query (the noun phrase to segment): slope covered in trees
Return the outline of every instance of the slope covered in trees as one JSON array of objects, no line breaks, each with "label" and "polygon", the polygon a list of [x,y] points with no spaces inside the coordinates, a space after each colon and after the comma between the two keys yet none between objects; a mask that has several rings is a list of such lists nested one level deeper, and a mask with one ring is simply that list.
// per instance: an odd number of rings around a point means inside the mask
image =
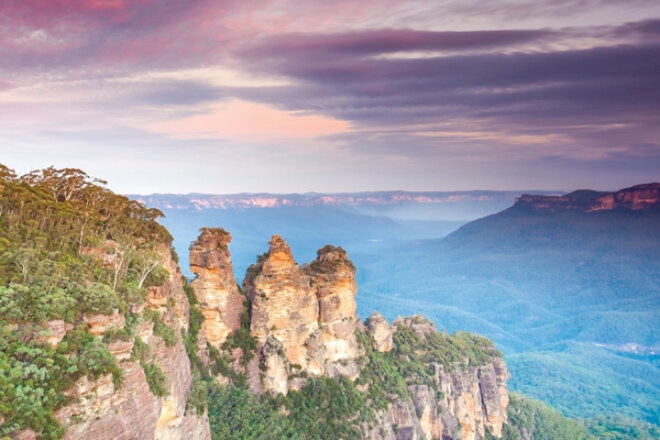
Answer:
[{"label": "slope covered in trees", "polygon": [[[145,301],[148,286],[162,284],[169,274],[160,262],[156,249],[159,244],[170,245],[172,236],[155,220],[162,214],[112,192],[103,186],[105,182],[90,177],[81,170],[48,168],[21,176],[0,164],[0,435],[12,435],[24,429],[30,429],[46,438],[57,438],[63,434],[63,429],[53,415],[53,411],[70,401],[64,392],[85,375],[93,378],[112,373],[116,388],[121,386],[122,375],[115,359],[105,345],[114,339],[132,340],[136,323],[142,319],[159,319],[131,313],[131,306]],[[126,323],[118,331],[105,333],[103,340],[90,334],[88,322],[94,315],[122,315]],[[158,382],[156,373],[152,375],[154,385]],[[147,372],[150,364],[145,361]]]}]

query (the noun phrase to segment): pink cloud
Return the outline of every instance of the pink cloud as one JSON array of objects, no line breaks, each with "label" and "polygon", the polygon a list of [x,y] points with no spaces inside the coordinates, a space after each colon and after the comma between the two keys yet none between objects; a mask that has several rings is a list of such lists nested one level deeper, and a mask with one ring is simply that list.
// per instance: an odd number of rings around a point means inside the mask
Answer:
[{"label": "pink cloud", "polygon": [[12,88],[14,88],[14,84],[8,81],[6,81],[0,78],[0,91],[8,90]]},{"label": "pink cloud", "polygon": [[155,124],[149,127],[151,130],[185,138],[203,138],[228,139],[246,141],[265,141],[281,139],[312,139],[323,136],[345,132],[349,130],[350,126],[348,122],[319,115],[284,111],[264,105],[238,100],[233,100],[208,114],[193,116],[169,122]]}]

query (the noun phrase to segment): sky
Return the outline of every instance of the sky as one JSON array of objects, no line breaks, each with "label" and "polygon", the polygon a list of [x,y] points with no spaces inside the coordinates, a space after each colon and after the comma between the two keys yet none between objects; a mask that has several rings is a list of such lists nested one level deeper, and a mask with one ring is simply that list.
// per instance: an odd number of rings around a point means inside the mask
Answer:
[{"label": "sky", "polygon": [[656,0],[493,0],[489,1],[315,0],[1,0],[0,5],[0,162],[21,174],[50,166],[80,168],[91,176],[107,180],[110,189],[123,194],[272,192],[286,193],[382,190],[441,191],[482,189],[527,190],[615,189],[660,180],[660,3]]}]

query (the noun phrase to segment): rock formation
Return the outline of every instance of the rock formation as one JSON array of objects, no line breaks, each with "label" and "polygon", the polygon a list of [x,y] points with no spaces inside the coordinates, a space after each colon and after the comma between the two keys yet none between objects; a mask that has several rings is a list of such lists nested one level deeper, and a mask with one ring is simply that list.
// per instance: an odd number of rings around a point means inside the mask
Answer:
[{"label": "rock formation", "polygon": [[394,348],[392,336],[394,332],[394,328],[388,324],[385,318],[379,312],[374,312],[365,322],[365,327],[368,334],[372,336],[374,342],[372,347],[379,352],[389,352]]},{"label": "rock formation", "polygon": [[[162,338],[154,334],[152,321],[146,320],[137,325],[135,333],[149,348],[152,362],[161,369],[165,377],[165,396],[157,397],[151,392],[143,369],[137,360],[132,360],[133,341],[115,341],[108,344],[108,348],[117,360],[122,372],[122,382],[120,388],[115,387],[111,373],[94,380],[83,376],[67,393],[75,402],[58,409],[56,417],[65,428],[64,438],[72,440],[79,439],[111,440],[124,439],[193,439],[206,440],[211,438],[207,416],[186,412],[186,403],[192,384],[190,362],[179,336],[173,345],[167,346]],[[151,289],[146,302],[141,308],[148,308],[160,314],[160,319],[178,335],[180,330],[188,327],[189,304],[183,289],[180,270],[172,257],[169,247],[163,246],[158,250],[163,266],[171,273],[165,284]],[[109,316],[95,315],[85,319],[94,335],[101,336],[108,331],[125,325],[124,317],[116,312]]]},{"label": "rock formation", "polygon": [[[290,248],[282,238],[276,235],[271,238],[268,251],[259,257],[257,263],[248,268],[243,286],[250,303],[249,332],[256,341],[255,355],[246,367],[241,366],[233,352],[226,345],[220,348],[234,360],[233,367],[238,373],[247,374],[251,392],[282,394],[301,388],[309,376],[344,376],[355,380],[360,374],[365,355],[356,335],[363,330],[369,336],[373,349],[382,353],[389,353],[396,349],[393,336],[399,329],[409,329],[425,340],[437,331],[433,323],[420,317],[400,318],[390,325],[381,314],[375,313],[362,325],[357,318],[355,297],[357,290],[354,267],[343,249],[328,245],[319,250],[315,261],[302,267],[295,262]],[[384,409],[376,411],[373,427],[365,430],[365,436],[375,439],[437,439],[476,440],[485,438],[487,432],[501,438],[508,400],[506,384],[508,372],[502,359],[495,356],[489,362],[460,366],[435,363],[427,366],[433,373],[431,383],[408,385],[408,397],[397,398]],[[202,264],[211,264],[212,258],[200,259],[198,253],[193,259],[192,252],[199,252],[199,243],[210,240],[203,238],[209,231],[203,231],[202,236],[191,249],[191,261],[197,274],[206,274],[211,271]],[[217,316],[225,316],[227,302],[217,302]],[[228,251],[223,249],[222,265],[231,267]],[[226,281],[215,279],[216,286],[233,284],[233,275]],[[362,389],[366,392],[371,385],[366,383]]]},{"label": "rock formation", "polygon": [[303,381],[296,377],[303,373],[316,376],[342,374],[353,378],[359,373],[354,361],[359,356],[355,331],[357,323],[355,296],[357,289],[354,278],[355,270],[342,248],[327,246],[318,251],[318,259],[303,269],[294,260],[290,248],[282,238],[276,235],[271,238],[269,251],[260,257],[257,263],[249,268],[243,286],[251,304],[251,316],[250,331],[256,338],[265,369],[263,382],[264,390],[284,393],[289,389],[297,389]]},{"label": "rock formation", "polygon": [[[381,412],[379,419],[379,431],[370,437],[397,440],[437,439],[472,440],[484,439],[487,431],[496,437],[501,438],[503,425],[507,422],[506,409],[508,405],[508,394],[506,384],[509,374],[504,361],[497,356],[484,365],[469,365],[465,368],[454,368],[449,371],[441,364],[436,363],[432,364],[434,387],[424,384],[408,385],[411,401],[399,399],[386,410]],[[378,329],[377,333],[383,334],[386,325],[392,332],[402,328],[409,328],[423,338],[437,331],[432,322],[418,317],[398,319],[390,326],[377,314],[366,321],[366,327],[369,334],[374,334],[374,328]]]},{"label": "rock formation", "polygon": [[198,276],[191,283],[205,319],[201,329],[206,341],[218,349],[229,335],[240,327],[241,314],[244,308],[244,297],[239,293],[228,248],[232,236],[223,229],[215,228],[203,228],[199,237],[190,247],[190,270]]},{"label": "rock formation", "polygon": [[357,285],[355,279],[355,268],[343,248],[327,245],[317,251],[317,259],[305,268],[310,277],[318,301],[319,311],[318,323],[319,327],[322,351],[317,354],[316,360],[323,364],[326,375],[335,375],[339,374],[353,378],[357,376],[358,370],[354,362],[360,355],[355,332],[359,322],[356,312],[357,304],[355,298],[357,291]]}]

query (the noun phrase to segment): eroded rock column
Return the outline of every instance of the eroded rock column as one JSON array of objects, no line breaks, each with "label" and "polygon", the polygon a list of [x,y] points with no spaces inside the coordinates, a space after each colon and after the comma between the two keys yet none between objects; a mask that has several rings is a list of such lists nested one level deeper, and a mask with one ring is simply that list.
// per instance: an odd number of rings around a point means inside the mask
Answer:
[{"label": "eroded rock column", "polygon": [[228,246],[231,240],[231,235],[222,228],[203,228],[199,237],[190,247],[190,270],[198,276],[191,283],[205,319],[201,329],[205,336],[206,341],[218,349],[230,334],[240,328],[241,322],[241,314],[244,308],[244,297],[240,294],[235,278]]}]

